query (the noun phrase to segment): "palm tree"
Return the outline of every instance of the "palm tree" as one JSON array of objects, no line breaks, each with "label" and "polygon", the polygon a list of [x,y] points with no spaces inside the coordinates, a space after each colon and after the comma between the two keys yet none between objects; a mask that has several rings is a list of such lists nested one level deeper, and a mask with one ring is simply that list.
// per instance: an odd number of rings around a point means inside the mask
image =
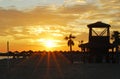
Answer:
[{"label": "palm tree", "polygon": [[118,52],[118,45],[120,45],[120,32],[116,31],[114,31],[112,35],[112,39],[114,39],[113,44],[114,44],[116,48],[116,52]]},{"label": "palm tree", "polygon": [[73,40],[71,40],[77,37],[73,36],[72,35],[71,33],[70,35],[65,37],[66,40],[68,40],[68,43],[67,43],[70,48],[70,53],[72,51],[72,47],[74,44]]},{"label": "palm tree", "polygon": [[120,43],[120,32],[116,31],[114,31],[112,35],[112,39],[114,39],[113,44],[115,46],[116,50],[116,63],[120,62],[119,61],[119,58],[118,51]]}]

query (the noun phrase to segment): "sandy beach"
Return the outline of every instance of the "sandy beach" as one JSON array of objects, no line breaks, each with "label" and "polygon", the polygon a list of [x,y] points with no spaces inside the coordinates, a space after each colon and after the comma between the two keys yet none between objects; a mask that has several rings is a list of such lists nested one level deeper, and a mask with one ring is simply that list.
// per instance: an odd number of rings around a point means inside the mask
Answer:
[{"label": "sandy beach", "polygon": [[31,58],[23,59],[10,59],[8,63],[8,60],[1,60],[0,63],[0,79],[120,79],[120,64],[101,63],[73,63],[75,64],[70,63],[68,59],[64,57],[61,53],[44,53],[40,54],[35,54],[30,57]]}]

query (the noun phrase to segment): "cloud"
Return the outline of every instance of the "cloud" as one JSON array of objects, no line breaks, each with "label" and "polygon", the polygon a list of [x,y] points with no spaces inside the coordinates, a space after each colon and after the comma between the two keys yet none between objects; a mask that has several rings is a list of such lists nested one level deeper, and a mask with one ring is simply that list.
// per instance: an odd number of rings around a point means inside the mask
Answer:
[{"label": "cloud", "polygon": [[60,10],[61,13],[72,14],[80,14],[91,11],[96,9],[97,8],[93,5],[73,5],[75,6],[64,7],[63,6]]},{"label": "cloud", "polygon": [[64,36],[68,36],[71,33],[77,37],[75,40],[77,42],[81,40],[83,40],[86,42],[88,38],[87,39],[88,31],[87,24],[96,22],[97,21],[102,21],[111,25],[112,27],[111,26],[112,31],[115,30],[120,30],[119,25],[120,27],[120,6],[119,8],[120,3],[118,1],[120,0],[112,0],[108,2],[107,0],[94,0],[96,1],[90,0],[65,0],[65,3],[61,6],[51,5],[41,6],[37,6],[31,9],[24,10],[21,11],[15,8],[13,8],[5,9],[1,7],[0,10],[0,36],[4,38],[12,37],[14,40],[26,40],[30,42],[31,40],[35,40],[44,38],[45,39],[52,38],[57,40],[61,40],[63,41],[58,43],[64,45],[65,45]]},{"label": "cloud", "polygon": [[82,5],[86,4],[86,1],[84,0],[65,0],[64,2],[64,6],[69,6],[78,5]]}]

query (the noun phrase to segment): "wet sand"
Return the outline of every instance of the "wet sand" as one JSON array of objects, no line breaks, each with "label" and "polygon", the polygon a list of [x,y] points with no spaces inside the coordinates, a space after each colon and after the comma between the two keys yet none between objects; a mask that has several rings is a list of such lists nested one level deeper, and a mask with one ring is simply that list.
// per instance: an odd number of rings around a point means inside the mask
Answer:
[{"label": "wet sand", "polygon": [[[73,64],[68,61],[61,53],[44,53],[40,54],[35,54],[30,57],[31,58],[23,59],[19,59],[9,60],[9,62],[6,61],[8,60],[4,60],[0,61],[0,79],[120,79],[120,64],[101,63],[97,64],[93,63],[89,64],[90,63],[75,63]],[[8,65],[9,63],[9,67]]]}]

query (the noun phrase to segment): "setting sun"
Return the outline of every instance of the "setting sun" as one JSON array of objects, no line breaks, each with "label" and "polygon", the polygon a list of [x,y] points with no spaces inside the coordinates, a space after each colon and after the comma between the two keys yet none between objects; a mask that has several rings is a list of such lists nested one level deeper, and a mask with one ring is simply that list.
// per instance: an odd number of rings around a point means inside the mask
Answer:
[{"label": "setting sun", "polygon": [[54,41],[52,40],[47,40],[45,44],[46,47],[51,48],[56,47],[56,45]]}]

